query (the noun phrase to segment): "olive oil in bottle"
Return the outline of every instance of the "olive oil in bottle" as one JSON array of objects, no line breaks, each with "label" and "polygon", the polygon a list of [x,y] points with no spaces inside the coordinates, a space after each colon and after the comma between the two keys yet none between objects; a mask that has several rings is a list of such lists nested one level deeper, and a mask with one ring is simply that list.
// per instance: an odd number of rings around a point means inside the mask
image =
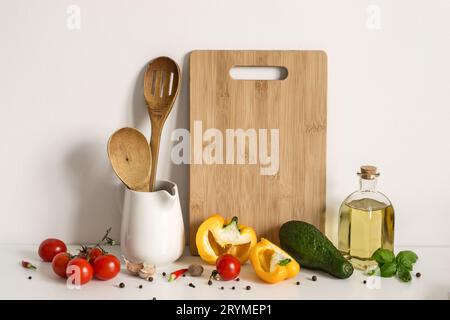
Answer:
[{"label": "olive oil in bottle", "polygon": [[386,196],[375,189],[378,176],[377,168],[372,166],[362,166],[359,174],[360,180],[360,189],[348,196],[343,202],[340,209],[338,245],[339,250],[345,254],[358,269],[365,269],[374,263],[370,259],[373,253],[379,248],[393,250],[394,240],[394,209],[390,201]]}]

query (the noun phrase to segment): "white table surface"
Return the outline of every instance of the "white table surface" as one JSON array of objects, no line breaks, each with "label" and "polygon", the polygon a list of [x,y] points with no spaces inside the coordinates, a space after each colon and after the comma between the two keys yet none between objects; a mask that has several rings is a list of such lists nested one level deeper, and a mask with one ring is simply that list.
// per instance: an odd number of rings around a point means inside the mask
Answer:
[{"label": "white table surface", "polygon": [[[351,278],[344,280],[336,279],[321,272],[302,269],[296,278],[272,285],[263,283],[258,279],[249,263],[243,266],[240,276],[241,281],[216,282],[211,286],[206,285],[213,266],[206,266],[203,276],[199,278],[185,277],[170,283],[160,275],[164,271],[168,273],[194,263],[201,263],[200,258],[190,256],[188,252],[179,260],[171,265],[157,269],[153,283],[128,274],[123,265],[121,273],[115,278],[109,281],[94,280],[78,289],[68,289],[64,280],[54,274],[49,263],[42,262],[37,254],[37,245],[0,245],[1,260],[0,269],[0,299],[151,299],[155,297],[159,299],[289,299],[449,299],[450,285],[450,247],[417,247],[407,248],[415,251],[419,256],[419,261],[415,264],[413,273],[419,272],[423,275],[419,279],[414,276],[410,283],[403,283],[394,278],[379,278],[379,289],[372,289],[362,281],[368,278],[361,271],[356,271]],[[20,266],[21,260],[28,260],[36,266],[37,270],[29,270]],[[117,246],[107,249],[120,257],[120,248]],[[69,251],[75,253],[77,247],[69,245]],[[318,279],[315,283],[310,280],[312,275],[317,275]],[[119,282],[125,282],[125,288],[118,288]],[[196,288],[188,287],[189,282],[195,284]],[[250,291],[244,290],[247,285],[252,286]],[[295,281],[300,281],[300,286],[295,285]],[[144,285],[142,289],[137,288],[140,284]],[[225,290],[219,290],[222,285]],[[27,278],[31,275],[32,279]],[[236,289],[232,290],[233,285]]]}]

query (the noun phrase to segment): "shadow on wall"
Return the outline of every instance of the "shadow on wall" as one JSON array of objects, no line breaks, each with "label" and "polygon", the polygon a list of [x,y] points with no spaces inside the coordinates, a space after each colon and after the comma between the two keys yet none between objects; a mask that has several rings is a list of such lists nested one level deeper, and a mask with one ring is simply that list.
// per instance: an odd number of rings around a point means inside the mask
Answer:
[{"label": "shadow on wall", "polygon": [[[170,161],[170,175],[169,179],[177,183],[179,191],[181,206],[183,212],[185,228],[186,242],[188,245],[189,241],[189,169],[189,165],[185,164],[176,165]],[[184,128],[189,129],[190,125],[189,120],[190,119],[189,104],[190,97],[189,92],[189,53],[183,57],[182,74],[182,79],[180,91],[178,98],[178,107],[175,111],[174,116],[176,116],[175,123],[175,128]],[[179,142],[170,143],[171,148]]]},{"label": "shadow on wall", "polygon": [[[144,96],[144,90],[143,86],[144,82],[144,77],[148,62],[141,68],[138,74],[134,88],[132,99],[132,124],[126,124],[136,128],[140,128],[143,123],[150,123],[150,121],[147,109],[147,105]],[[150,130],[146,130],[142,133],[150,140]]]},{"label": "shadow on wall", "polygon": [[[176,183],[178,187],[185,228],[186,240],[187,244],[189,240],[189,206],[188,202],[189,196],[189,166],[185,164],[177,165],[170,161],[170,152],[172,148],[178,142],[165,141],[161,141],[161,149],[165,146],[170,146],[169,155],[169,161],[165,162],[160,158],[158,164],[159,168],[166,163],[169,165],[169,176],[165,177],[160,174],[162,170],[158,170],[157,179],[168,179]],[[166,122],[165,130],[167,130],[169,121],[175,123],[175,128],[184,128],[189,129],[189,53],[183,57],[183,62],[181,68],[181,87],[175,104]],[[145,122],[150,123],[146,102],[144,96],[144,91],[143,86],[144,80],[144,76],[147,66],[148,61],[141,69],[137,77],[132,99],[132,122],[130,125],[140,129]],[[150,129],[142,133],[150,140]],[[163,156],[161,150],[159,156]],[[166,135],[161,135],[165,139]],[[170,132],[168,136],[170,140]]]},{"label": "shadow on wall", "polygon": [[122,186],[114,181],[114,176],[106,155],[106,140],[102,141],[91,141],[82,143],[74,147],[65,159],[70,178],[66,180],[71,182],[70,186],[71,190],[79,202],[75,210],[75,217],[73,221],[73,234],[70,238],[77,239],[83,243],[95,243],[101,238],[108,227],[112,227],[112,231],[111,235],[113,239],[119,240],[120,228],[120,215],[123,192]]}]

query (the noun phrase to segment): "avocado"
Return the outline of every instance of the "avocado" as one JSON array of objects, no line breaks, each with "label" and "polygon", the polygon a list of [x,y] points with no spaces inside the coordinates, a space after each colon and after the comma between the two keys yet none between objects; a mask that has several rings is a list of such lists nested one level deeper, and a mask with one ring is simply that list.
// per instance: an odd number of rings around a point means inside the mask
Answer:
[{"label": "avocado", "polygon": [[316,227],[308,223],[301,221],[289,221],[281,226],[279,233],[281,247],[287,252],[303,267],[311,269],[315,269],[324,271],[338,278],[344,279],[350,277],[353,272],[353,267],[350,262],[345,259],[341,253],[326,236],[321,233]]}]

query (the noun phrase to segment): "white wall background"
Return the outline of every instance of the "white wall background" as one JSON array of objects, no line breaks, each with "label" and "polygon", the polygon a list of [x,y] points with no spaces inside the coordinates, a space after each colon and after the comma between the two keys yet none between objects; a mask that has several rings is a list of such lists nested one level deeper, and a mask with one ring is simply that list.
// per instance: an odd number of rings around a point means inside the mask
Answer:
[{"label": "white wall background", "polygon": [[[450,215],[448,202],[450,198],[450,79],[450,0],[309,0],[272,1],[266,0],[193,0],[189,1],[113,0],[0,0],[0,204],[0,243],[36,243],[49,236],[61,237],[68,242],[94,242],[109,225],[117,238],[120,224],[120,186],[109,165],[106,153],[106,142],[112,131],[123,126],[136,126],[149,136],[149,122],[142,91],[143,70],[149,60],[160,55],[170,55],[181,65],[184,78],[181,94],[166,124],[160,157],[158,177],[174,179],[179,185],[187,223],[188,167],[171,165],[169,154],[169,135],[174,128],[188,127],[188,53],[195,49],[324,49],[329,57],[328,125],[328,233],[334,238],[338,205],[358,185],[355,173],[360,164],[370,163],[378,166],[382,173],[379,188],[392,199],[396,209],[396,243],[404,245],[450,245]],[[71,3],[81,8],[81,30],[69,30],[66,25],[68,15],[65,10]],[[366,10],[370,4],[380,7],[381,29],[373,29]]]}]

